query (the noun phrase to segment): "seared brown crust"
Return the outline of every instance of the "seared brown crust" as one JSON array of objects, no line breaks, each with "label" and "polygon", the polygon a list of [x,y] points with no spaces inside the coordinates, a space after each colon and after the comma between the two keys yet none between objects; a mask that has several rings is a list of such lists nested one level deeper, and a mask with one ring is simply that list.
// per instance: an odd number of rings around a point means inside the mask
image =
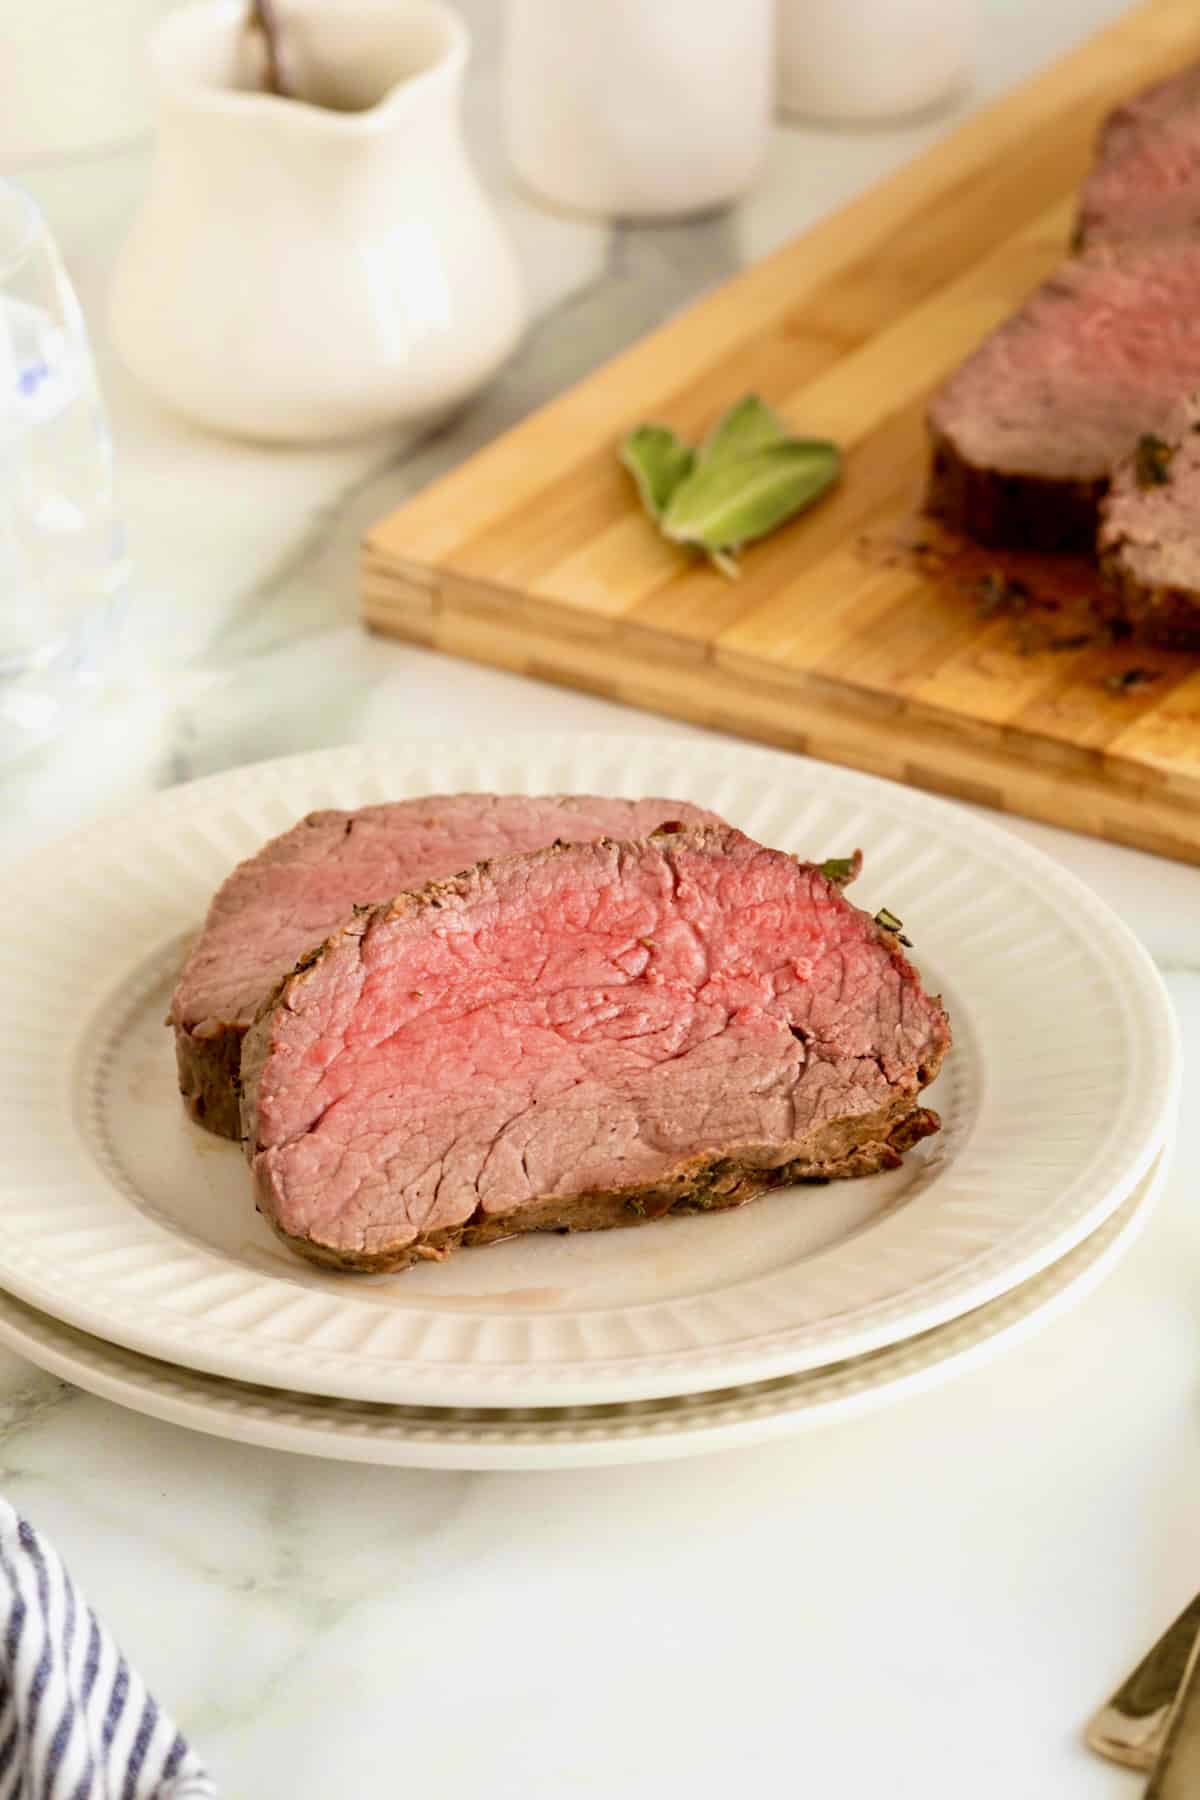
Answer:
[{"label": "seared brown crust", "polygon": [[[672,1180],[647,1188],[546,1198],[510,1217],[478,1214],[463,1225],[438,1231],[401,1249],[371,1253],[339,1251],[286,1233],[266,1214],[280,1238],[302,1257],[325,1267],[357,1272],[399,1272],[422,1260],[444,1260],[456,1249],[482,1245],[533,1232],[565,1233],[627,1227],[652,1220],[736,1208],[779,1186],[867,1175],[898,1167],[911,1145],[940,1129],[939,1115],[927,1108],[913,1107],[905,1096],[906,1110],[896,1119],[896,1104],[870,1117],[833,1126],[823,1133],[825,1154],[814,1144],[814,1154],[771,1169],[734,1158],[690,1161]],[[831,1141],[831,1132],[845,1133],[840,1145]]]},{"label": "seared brown crust", "polygon": [[1060,481],[1033,474],[1009,473],[979,467],[964,459],[949,438],[937,431],[932,433],[932,457],[925,509],[954,529],[984,544],[1055,551],[1090,550],[1094,548],[1099,503],[1107,481]]},{"label": "seared brown crust", "polygon": [[179,1088],[190,1116],[199,1124],[217,1135],[237,1141],[241,1134],[239,1094],[239,1073],[243,1040],[247,1027],[239,1023],[223,1024],[204,1037],[196,1036],[173,1021]]},{"label": "seared brown crust", "polygon": [[1137,578],[1125,563],[1122,544],[1118,542],[1100,555],[1100,568],[1111,597],[1111,605],[1100,604],[1102,611],[1129,624],[1142,641],[1167,649],[1200,652],[1200,593],[1170,586],[1148,586]]}]

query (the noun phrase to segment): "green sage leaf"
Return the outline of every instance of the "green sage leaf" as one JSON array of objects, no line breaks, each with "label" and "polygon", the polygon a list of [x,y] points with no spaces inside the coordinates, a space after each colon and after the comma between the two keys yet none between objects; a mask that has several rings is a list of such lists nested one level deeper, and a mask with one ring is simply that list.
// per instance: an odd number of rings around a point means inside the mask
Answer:
[{"label": "green sage leaf", "polygon": [[774,530],[816,500],[835,481],[841,467],[837,446],[824,440],[788,440],[732,460],[702,461],[675,487],[660,524],[669,539],[712,553],[731,551]]},{"label": "green sage leaf", "polygon": [[666,426],[645,424],[632,431],[623,441],[619,459],[635,479],[644,508],[656,522],[661,520],[676,488],[691,473],[696,459],[694,451]]},{"label": "green sage leaf", "polygon": [[699,461],[706,466],[744,456],[788,440],[790,434],[778,417],[757,394],[748,394],[725,413],[706,437],[699,452]]}]

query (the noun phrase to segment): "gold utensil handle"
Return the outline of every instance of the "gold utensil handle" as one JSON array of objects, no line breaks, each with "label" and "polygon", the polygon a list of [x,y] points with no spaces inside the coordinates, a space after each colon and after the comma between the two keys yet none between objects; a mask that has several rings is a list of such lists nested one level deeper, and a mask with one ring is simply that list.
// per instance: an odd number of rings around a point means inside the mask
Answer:
[{"label": "gold utensil handle", "polygon": [[1150,1770],[1155,1766],[1166,1739],[1175,1703],[1179,1696],[1200,1631],[1200,1595],[1196,1596],[1106,1703],[1089,1722],[1085,1735],[1088,1746],[1105,1757],[1135,1769]]},{"label": "gold utensil handle", "polygon": [[1146,1789],[1146,1800],[1195,1800],[1200,1793],[1200,1638],[1194,1642],[1183,1685],[1171,1717],[1164,1745]]}]

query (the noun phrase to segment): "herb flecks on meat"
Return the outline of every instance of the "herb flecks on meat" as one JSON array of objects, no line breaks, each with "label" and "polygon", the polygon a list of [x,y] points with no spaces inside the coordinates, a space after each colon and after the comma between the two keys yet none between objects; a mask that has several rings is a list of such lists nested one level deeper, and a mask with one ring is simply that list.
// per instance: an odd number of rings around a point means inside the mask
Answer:
[{"label": "herb flecks on meat", "polygon": [[853,856],[845,858],[828,858],[821,864],[821,873],[830,881],[836,884],[848,882],[856,872],[856,860]]},{"label": "herb flecks on meat", "polygon": [[902,933],[903,921],[887,908],[881,908],[874,916],[874,922],[882,929],[895,936],[898,942],[905,947],[912,947],[912,941]]},{"label": "herb flecks on meat", "polygon": [[1163,671],[1138,666],[1134,666],[1108,676],[1103,684],[1111,692],[1122,695],[1135,692],[1162,678]]},{"label": "herb flecks on meat", "polygon": [[1138,486],[1143,489],[1167,484],[1170,479],[1170,465],[1175,450],[1156,434],[1146,433],[1138,438],[1135,453],[1135,476]]}]

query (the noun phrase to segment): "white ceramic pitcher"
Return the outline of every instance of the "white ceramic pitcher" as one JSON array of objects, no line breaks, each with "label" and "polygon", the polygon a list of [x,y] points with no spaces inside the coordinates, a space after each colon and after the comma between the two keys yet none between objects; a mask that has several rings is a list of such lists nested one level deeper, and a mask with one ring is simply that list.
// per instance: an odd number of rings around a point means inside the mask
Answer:
[{"label": "white ceramic pitcher", "polygon": [[118,261],[110,303],[113,338],[126,364],[157,396],[198,423],[243,437],[292,442],[342,438],[444,416],[493,373],[519,337],[525,313],[514,258],[466,156],[459,129],[460,89],[469,46],[465,26],[440,0],[290,0],[281,8],[294,89],[309,99],[285,99],[240,87],[246,65],[243,0],[203,0],[169,15],[152,38],[151,57],[160,93],[160,135],[149,195]]}]

